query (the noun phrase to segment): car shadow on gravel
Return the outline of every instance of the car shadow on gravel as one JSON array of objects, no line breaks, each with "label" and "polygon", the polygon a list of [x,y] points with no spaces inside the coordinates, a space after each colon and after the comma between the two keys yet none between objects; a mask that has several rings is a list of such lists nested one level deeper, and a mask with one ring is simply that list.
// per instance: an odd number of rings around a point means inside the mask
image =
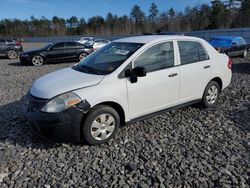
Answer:
[{"label": "car shadow on gravel", "polygon": [[8,143],[14,145],[18,144],[19,145],[23,147],[30,148],[42,149],[46,149],[58,147],[61,145],[59,144],[53,143],[42,138],[38,136],[34,133],[32,131],[29,127],[29,125],[26,118],[26,108],[28,104],[28,102],[27,97],[22,97],[20,100],[10,103],[4,105],[0,105],[0,145],[6,143]]},{"label": "car shadow on gravel", "polygon": [[12,62],[7,65],[14,66],[26,66],[22,64],[23,63],[17,62]]}]

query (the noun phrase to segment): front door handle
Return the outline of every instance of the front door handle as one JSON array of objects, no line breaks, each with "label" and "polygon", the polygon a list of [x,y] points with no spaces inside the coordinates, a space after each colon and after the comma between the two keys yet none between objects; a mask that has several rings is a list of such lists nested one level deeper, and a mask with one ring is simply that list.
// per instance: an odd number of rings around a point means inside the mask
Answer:
[{"label": "front door handle", "polygon": [[210,68],[210,65],[206,65],[208,66],[205,66],[202,68],[206,69]]},{"label": "front door handle", "polygon": [[178,75],[177,73],[172,73],[168,76],[170,77],[174,77]]}]

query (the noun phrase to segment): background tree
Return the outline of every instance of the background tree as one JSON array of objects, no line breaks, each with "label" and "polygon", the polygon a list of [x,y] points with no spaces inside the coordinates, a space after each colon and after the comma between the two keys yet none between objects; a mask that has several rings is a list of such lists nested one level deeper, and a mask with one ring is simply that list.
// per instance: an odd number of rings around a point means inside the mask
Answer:
[{"label": "background tree", "polygon": [[130,15],[135,24],[135,32],[137,33],[141,32],[139,33],[143,32],[145,24],[144,21],[145,23],[145,14],[138,5],[134,5],[131,11]]},{"label": "background tree", "polygon": [[241,23],[243,27],[250,27],[250,17],[249,19],[250,11],[250,0],[242,0],[241,8],[240,9],[240,13]]},{"label": "background tree", "polygon": [[150,9],[149,8],[149,13],[148,17],[150,22],[151,31],[155,31],[156,29],[156,25],[157,19],[159,12],[157,5],[154,3],[152,3]]},{"label": "background tree", "polygon": [[250,0],[212,0],[211,5],[205,4],[185,8],[184,11],[177,11],[172,8],[168,10],[163,10],[161,13],[158,9],[157,4],[153,3],[150,6],[146,18],[145,14],[138,5],[133,6],[130,12],[130,15],[124,15],[120,16],[112,14],[111,12],[107,13],[106,17],[98,16],[93,16],[86,21],[83,17],[79,18],[72,16],[67,19],[56,16],[53,16],[51,20],[44,17],[38,18],[31,16],[30,19],[23,20],[17,19],[4,19],[0,20],[0,37],[16,37],[49,36],[80,35],[113,35],[143,33],[141,32],[177,31],[181,32],[198,30],[243,27],[250,27]]},{"label": "background tree", "polygon": [[213,29],[221,28],[225,28],[226,24],[227,16],[226,8],[224,4],[219,0],[213,0],[212,2],[211,0],[212,8],[211,6],[210,19],[210,28]]}]

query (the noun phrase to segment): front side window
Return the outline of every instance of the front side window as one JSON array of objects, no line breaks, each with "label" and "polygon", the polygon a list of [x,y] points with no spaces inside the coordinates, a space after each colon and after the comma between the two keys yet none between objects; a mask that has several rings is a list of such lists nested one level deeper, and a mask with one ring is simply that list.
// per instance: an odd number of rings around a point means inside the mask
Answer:
[{"label": "front side window", "polygon": [[64,43],[58,43],[53,46],[53,50],[62,49],[64,48]]},{"label": "front side window", "polygon": [[150,72],[159,70],[167,68],[173,67],[175,62],[174,61],[174,51],[173,42],[167,42],[159,44],[158,44],[151,47],[141,54],[134,62],[134,67],[136,67],[138,66],[146,68],[147,72]]},{"label": "front side window", "polygon": [[179,52],[180,54],[181,65],[184,65],[197,62],[202,61],[208,60],[209,58],[205,50],[201,44],[197,42],[191,41],[178,41]]},{"label": "front side window", "polygon": [[99,50],[95,52],[83,59],[80,63],[75,66],[71,67],[74,69],[81,72],[84,72],[92,74],[96,74],[105,75],[109,74],[115,70],[133,54],[141,47],[143,46],[143,44],[137,43],[116,42],[112,42]]}]

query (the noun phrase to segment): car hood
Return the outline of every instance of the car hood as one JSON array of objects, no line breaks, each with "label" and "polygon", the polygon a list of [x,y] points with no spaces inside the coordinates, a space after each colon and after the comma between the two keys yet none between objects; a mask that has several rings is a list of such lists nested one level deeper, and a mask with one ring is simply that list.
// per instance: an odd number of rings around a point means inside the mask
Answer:
[{"label": "car hood", "polygon": [[60,94],[78,89],[95,85],[101,82],[104,77],[103,75],[97,75],[84,73],[74,70],[70,67],[71,68],[67,68],[50,73],[44,76],[43,76],[34,82],[30,89],[30,94],[34,96],[39,98],[50,99]]}]

